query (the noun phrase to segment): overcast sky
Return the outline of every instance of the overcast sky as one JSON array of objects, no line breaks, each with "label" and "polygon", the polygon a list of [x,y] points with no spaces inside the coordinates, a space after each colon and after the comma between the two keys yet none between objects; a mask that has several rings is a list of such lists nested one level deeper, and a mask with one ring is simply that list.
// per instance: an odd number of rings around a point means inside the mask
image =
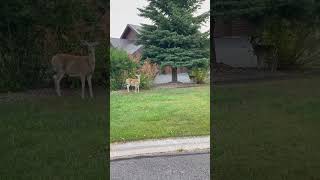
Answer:
[{"label": "overcast sky", "polygon": [[[138,12],[137,8],[141,8],[146,6],[148,1],[144,0],[111,0],[110,3],[110,36],[113,37],[119,38],[121,35],[127,24],[134,24],[139,25],[140,23],[144,23],[149,24],[150,22],[149,20],[138,16]],[[210,0],[206,0],[203,4],[201,9],[200,9],[198,13],[203,13],[201,12],[209,11],[210,7]],[[210,25],[209,21],[202,29],[202,31],[210,30],[209,29],[209,23]]]}]

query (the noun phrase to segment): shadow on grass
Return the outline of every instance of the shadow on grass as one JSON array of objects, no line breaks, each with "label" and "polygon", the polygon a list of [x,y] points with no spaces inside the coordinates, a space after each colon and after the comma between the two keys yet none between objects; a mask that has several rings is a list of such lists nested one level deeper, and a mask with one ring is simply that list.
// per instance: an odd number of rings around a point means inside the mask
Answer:
[{"label": "shadow on grass", "polygon": [[58,97],[54,96],[28,98],[23,101],[14,102],[0,103],[0,130],[1,134],[0,139],[1,143],[0,148],[0,173],[1,177],[11,177],[8,179],[107,179],[107,161],[106,147],[108,142],[107,135],[106,106],[106,97],[100,96],[93,99],[89,99],[81,100],[79,96]]},{"label": "shadow on grass", "polygon": [[288,179],[292,180],[299,179],[320,179],[320,155],[318,152],[320,148],[320,135],[319,131],[320,123],[319,119],[320,115],[320,77],[310,77],[308,78],[303,78],[256,83],[218,86],[215,87],[214,112],[214,118],[212,122],[215,130],[214,137],[215,141],[213,147],[214,179],[233,180],[245,180],[250,179],[269,180]]}]

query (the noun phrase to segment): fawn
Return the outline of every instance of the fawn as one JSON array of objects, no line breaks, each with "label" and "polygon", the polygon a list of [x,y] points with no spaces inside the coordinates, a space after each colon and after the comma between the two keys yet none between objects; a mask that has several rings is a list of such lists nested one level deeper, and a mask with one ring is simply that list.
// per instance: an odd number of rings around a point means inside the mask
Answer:
[{"label": "fawn", "polygon": [[134,86],[135,88],[135,92],[138,92],[139,94],[140,77],[142,75],[136,75],[137,77],[137,79],[130,78],[126,79],[126,81],[127,91],[130,92],[129,90],[130,86]]}]

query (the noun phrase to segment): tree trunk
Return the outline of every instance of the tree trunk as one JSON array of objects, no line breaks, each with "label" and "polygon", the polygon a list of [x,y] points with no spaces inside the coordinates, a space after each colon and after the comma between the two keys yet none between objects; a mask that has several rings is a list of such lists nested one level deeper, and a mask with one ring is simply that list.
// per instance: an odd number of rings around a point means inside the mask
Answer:
[{"label": "tree trunk", "polygon": [[212,39],[211,42],[212,40],[211,44],[212,48],[211,46],[212,50],[211,53],[212,51],[212,63],[214,67],[216,66],[217,62],[216,55],[215,40],[213,37]]},{"label": "tree trunk", "polygon": [[[216,54],[216,50],[215,41],[214,34],[213,37],[211,39],[211,50],[212,48],[211,52],[212,53],[211,55],[213,68],[214,66],[214,69],[217,63]],[[215,30],[215,20],[214,18],[212,23],[213,27],[213,33]]]},{"label": "tree trunk", "polygon": [[[210,27],[211,26],[213,28],[212,32],[213,30],[212,38],[210,38],[211,54],[210,53],[212,61],[210,61],[210,67],[209,65],[210,69],[209,71],[210,73],[210,79],[211,89],[213,89],[214,85],[214,80],[213,76],[214,70],[212,69],[218,69],[217,65],[216,50],[215,37],[214,39],[215,32],[215,28],[216,24],[215,17],[214,19],[211,12],[210,19],[212,19]],[[213,95],[213,90],[210,90]],[[212,5],[214,3],[211,3],[211,7]]]},{"label": "tree trunk", "polygon": [[278,55],[276,47],[274,51],[273,50],[272,61],[271,72],[276,72],[278,67]]},{"label": "tree trunk", "polygon": [[172,81],[173,83],[177,83],[178,82],[177,73],[177,67],[172,67]]}]

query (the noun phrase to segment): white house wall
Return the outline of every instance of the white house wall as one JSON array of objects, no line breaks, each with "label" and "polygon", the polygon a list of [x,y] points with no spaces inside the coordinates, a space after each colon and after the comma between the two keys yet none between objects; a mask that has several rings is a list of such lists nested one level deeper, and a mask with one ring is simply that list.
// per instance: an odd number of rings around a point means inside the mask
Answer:
[{"label": "white house wall", "polygon": [[215,38],[216,52],[217,62],[223,63],[234,67],[257,67],[257,59],[255,55],[253,54],[252,47],[247,37],[223,37],[219,38]]},{"label": "white house wall", "polygon": [[[155,77],[154,82],[154,84],[159,84],[168,83],[172,81],[172,75],[170,74],[159,74]],[[190,83],[193,81],[191,81],[189,76],[188,73],[179,73],[177,74],[178,80],[179,81],[185,83]]]}]

